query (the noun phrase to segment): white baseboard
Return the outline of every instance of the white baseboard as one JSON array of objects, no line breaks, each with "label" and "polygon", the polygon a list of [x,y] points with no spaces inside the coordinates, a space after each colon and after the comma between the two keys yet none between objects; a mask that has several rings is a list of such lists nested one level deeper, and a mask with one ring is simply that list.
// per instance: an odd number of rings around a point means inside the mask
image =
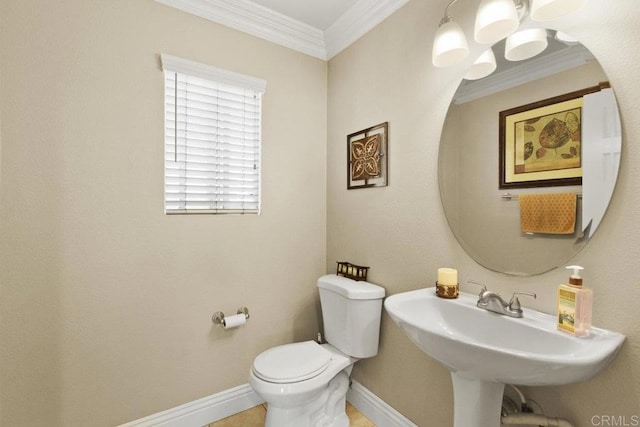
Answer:
[{"label": "white baseboard", "polygon": [[[263,399],[258,396],[248,384],[240,386],[161,412],[130,422],[122,424],[116,427],[201,427],[213,422],[227,417],[264,403]],[[353,382],[347,394],[347,400],[378,427],[419,427],[356,381]]]},{"label": "white baseboard", "polygon": [[213,422],[227,417],[264,403],[264,400],[259,397],[248,384],[245,384],[192,402],[121,425],[116,427],[201,427]]},{"label": "white baseboard", "polygon": [[358,382],[354,380],[347,394],[347,401],[357,409],[378,427],[419,427],[389,405]]}]

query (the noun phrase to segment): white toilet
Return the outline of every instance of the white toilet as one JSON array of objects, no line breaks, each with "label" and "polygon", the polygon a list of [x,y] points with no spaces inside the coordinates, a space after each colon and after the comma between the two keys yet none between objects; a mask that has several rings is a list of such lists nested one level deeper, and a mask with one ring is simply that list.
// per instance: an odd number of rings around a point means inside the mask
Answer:
[{"label": "white toilet", "polygon": [[317,279],[322,309],[326,344],[319,345],[314,340],[278,346],[265,351],[256,357],[251,370],[249,382],[255,392],[268,403],[265,427],[349,427],[349,421],[345,412],[345,402],[352,366],[358,359],[376,356],[378,349],[380,321],[385,288],[363,281],[356,281],[335,275],[327,275]]}]

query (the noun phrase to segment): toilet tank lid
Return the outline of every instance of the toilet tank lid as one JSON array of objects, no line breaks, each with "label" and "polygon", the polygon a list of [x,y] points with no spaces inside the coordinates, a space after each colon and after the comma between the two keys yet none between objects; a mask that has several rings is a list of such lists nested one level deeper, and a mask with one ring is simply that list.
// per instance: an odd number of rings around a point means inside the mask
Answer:
[{"label": "toilet tank lid", "polygon": [[318,287],[324,289],[337,293],[349,299],[382,299],[385,295],[385,290],[383,287],[364,281],[357,281],[345,277],[337,276],[336,274],[324,275],[318,279]]}]

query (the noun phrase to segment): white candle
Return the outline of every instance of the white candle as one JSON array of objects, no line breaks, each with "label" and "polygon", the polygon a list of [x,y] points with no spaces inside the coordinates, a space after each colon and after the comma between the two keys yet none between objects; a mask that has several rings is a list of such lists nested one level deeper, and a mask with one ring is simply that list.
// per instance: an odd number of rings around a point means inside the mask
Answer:
[{"label": "white candle", "polygon": [[439,284],[444,285],[452,286],[453,285],[457,285],[458,281],[457,276],[457,270],[450,268],[439,268],[438,273],[437,280]]}]

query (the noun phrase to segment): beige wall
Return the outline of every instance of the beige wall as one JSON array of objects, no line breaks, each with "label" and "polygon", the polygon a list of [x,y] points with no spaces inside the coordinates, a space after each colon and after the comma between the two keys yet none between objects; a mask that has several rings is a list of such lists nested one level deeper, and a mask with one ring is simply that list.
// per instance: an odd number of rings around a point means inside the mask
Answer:
[{"label": "beige wall", "polygon": [[[113,426],[246,383],[253,358],[261,351],[276,344],[314,338],[318,327],[315,279],[325,271],[326,206],[326,63],[148,0],[1,1],[0,18],[2,153],[0,200],[1,365],[0,374],[2,416],[0,426]],[[264,98],[263,135],[263,213],[259,216],[164,216],[163,211],[163,76],[158,59],[161,51],[265,79],[269,84]],[[232,314],[243,304],[250,308],[251,319],[246,326],[228,332],[212,326],[210,317],[217,310]]]},{"label": "beige wall", "polygon": [[[328,152],[328,220],[327,269],[332,268],[335,259],[347,259],[358,264],[371,266],[370,280],[385,286],[389,294],[433,285],[438,267],[451,266],[458,268],[461,283],[474,278],[505,294],[518,289],[538,292],[539,299],[526,304],[547,312],[554,312],[556,286],[568,279],[564,268],[530,278],[507,277],[480,267],[465,254],[450,231],[440,201],[437,177],[437,164],[440,134],[450,100],[462,77],[466,64],[446,70],[435,69],[431,64],[431,47],[434,34],[448,0],[431,1],[413,0],[329,63]],[[623,134],[623,152],[618,186],[606,217],[591,242],[573,260],[586,267],[585,284],[595,290],[594,324],[625,333],[628,339],[617,359],[603,374],[588,382],[571,386],[527,389],[526,393],[540,403],[548,414],[572,419],[577,426],[589,426],[593,415],[637,415],[640,408],[640,322],[636,309],[640,301],[640,280],[636,271],[640,248],[640,230],[636,225],[640,207],[640,181],[636,178],[640,165],[640,148],[635,142],[640,136],[640,117],[634,112],[640,92],[636,70],[640,67],[640,28],[637,24],[640,13],[636,0],[622,0],[614,2],[591,1],[583,11],[549,26],[578,36],[599,59],[616,92],[622,116]],[[452,425],[452,392],[448,372],[417,349],[386,314],[383,318],[380,354],[376,358],[359,362],[354,370],[355,378],[421,427]],[[344,179],[346,134],[389,120],[390,132],[390,185],[386,188],[347,191]],[[451,12],[468,34],[472,34],[474,7],[463,2],[453,6]],[[472,42],[472,49],[477,57],[482,50]]]}]

